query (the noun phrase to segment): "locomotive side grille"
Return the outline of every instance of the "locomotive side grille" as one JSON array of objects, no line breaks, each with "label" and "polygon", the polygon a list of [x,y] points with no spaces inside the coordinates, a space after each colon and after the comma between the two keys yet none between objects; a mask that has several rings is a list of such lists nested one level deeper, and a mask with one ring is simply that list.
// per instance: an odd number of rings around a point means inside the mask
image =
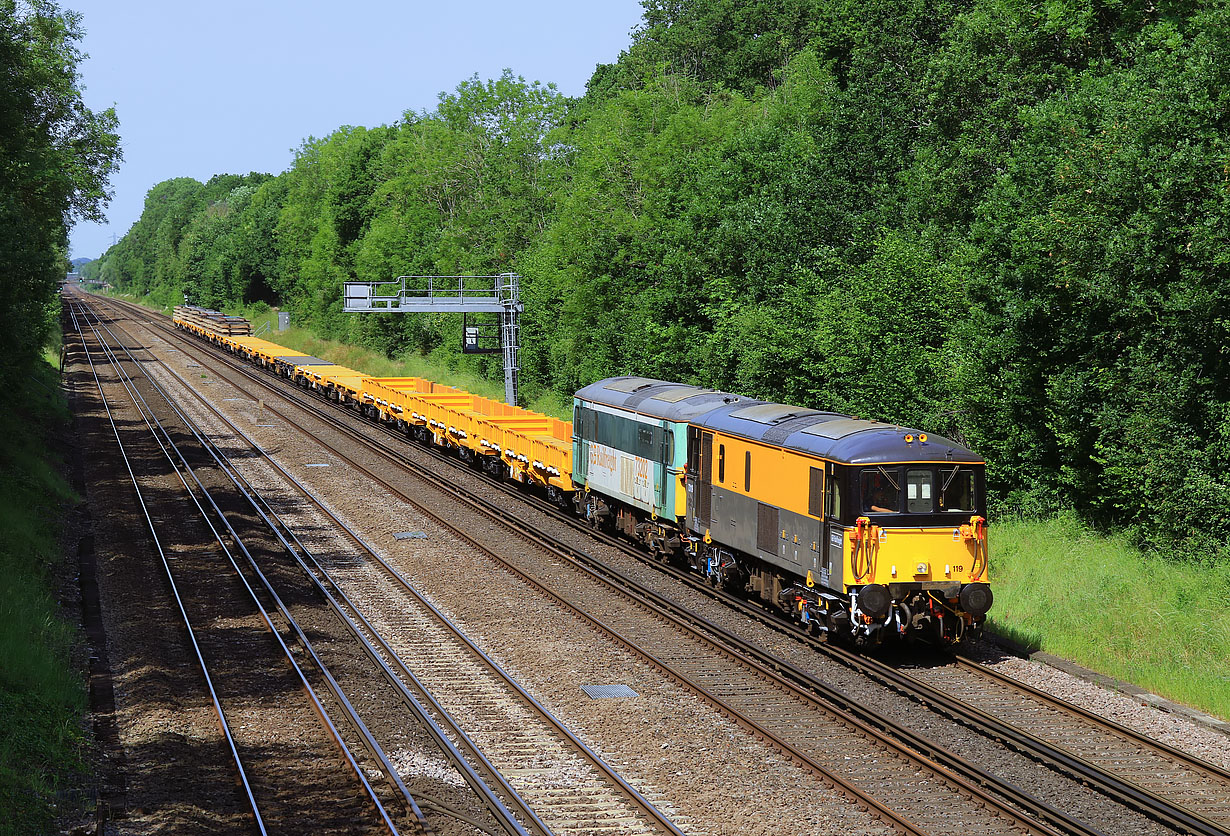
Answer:
[{"label": "locomotive side grille", "polygon": [[758,502],[757,517],[757,548],[765,552],[776,553],[778,536],[778,520],[777,507]]}]

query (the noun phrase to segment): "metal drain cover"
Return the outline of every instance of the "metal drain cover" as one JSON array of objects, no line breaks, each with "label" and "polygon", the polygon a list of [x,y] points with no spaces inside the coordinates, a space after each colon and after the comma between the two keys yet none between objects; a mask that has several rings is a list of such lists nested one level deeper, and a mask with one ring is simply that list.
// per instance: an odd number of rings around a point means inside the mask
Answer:
[{"label": "metal drain cover", "polygon": [[619,698],[636,697],[639,695],[628,686],[620,684],[613,685],[591,685],[581,686],[582,690],[593,699]]}]

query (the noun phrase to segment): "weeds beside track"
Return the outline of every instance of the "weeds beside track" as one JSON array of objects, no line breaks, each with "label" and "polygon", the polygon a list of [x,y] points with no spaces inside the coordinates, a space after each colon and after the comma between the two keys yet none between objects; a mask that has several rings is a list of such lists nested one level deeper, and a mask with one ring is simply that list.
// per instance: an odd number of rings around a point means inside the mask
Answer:
[{"label": "weeds beside track", "polygon": [[0,662],[0,810],[0,835],[46,832],[57,814],[57,795],[74,782],[71,776],[83,769],[82,748],[85,744],[84,717],[87,707],[83,673],[74,661],[73,649],[81,640],[77,626],[65,618],[57,598],[57,585],[72,574],[64,567],[63,509],[77,500],[64,475],[51,438],[66,427],[69,418],[55,367],[40,361],[0,410],[0,555]]}]

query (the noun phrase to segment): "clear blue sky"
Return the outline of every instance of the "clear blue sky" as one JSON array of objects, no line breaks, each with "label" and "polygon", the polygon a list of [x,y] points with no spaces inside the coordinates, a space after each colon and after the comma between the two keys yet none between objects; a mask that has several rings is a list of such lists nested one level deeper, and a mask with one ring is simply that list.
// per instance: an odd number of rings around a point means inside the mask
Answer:
[{"label": "clear blue sky", "polygon": [[638,0],[545,0],[541,2],[437,2],[218,0],[202,3],[131,0],[60,0],[61,7],[81,12],[86,35],[81,48],[91,56],[80,67],[87,105],[95,110],[116,105],[125,160],[112,178],[114,193],[105,224],[78,223],[71,233],[72,257],[97,257],[139,218],[147,190],[165,179],[187,175],[204,181],[216,173],[281,172],[290,165],[293,150],[308,136],[325,136],[343,124],[370,126],[394,122],[406,111],[434,110],[438,95],[477,73],[483,79],[498,77],[505,67],[531,81],[554,82],[565,95],[580,95],[596,64],[613,62],[627,45],[643,11]]}]

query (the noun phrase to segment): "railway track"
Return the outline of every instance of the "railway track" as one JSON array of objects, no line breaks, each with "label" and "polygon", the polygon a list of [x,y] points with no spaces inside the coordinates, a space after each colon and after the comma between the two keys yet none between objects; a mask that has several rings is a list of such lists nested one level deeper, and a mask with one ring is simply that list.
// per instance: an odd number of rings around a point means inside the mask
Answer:
[{"label": "railway track", "polygon": [[[951,757],[945,767],[895,741],[897,735],[911,736],[907,730],[883,731],[778,675],[769,663],[756,662],[745,652],[730,652],[728,636],[720,643],[704,635],[711,630],[688,625],[688,615],[669,612],[625,584],[619,593],[656,612],[651,623],[643,615],[624,623],[604,623],[589,614],[600,607],[599,602],[577,605],[535,583],[525,569],[491,555],[561,604],[702,696],[720,710],[865,804],[874,813],[905,833],[969,832],[976,829],[989,832],[1088,833],[1097,832],[1014,788],[999,786],[997,794],[986,791],[979,784],[997,785],[996,779]],[[318,400],[304,400],[300,392],[294,399],[300,410],[319,419]],[[539,537],[538,545],[554,557],[572,558]],[[413,504],[422,506],[364,467],[378,481]],[[1024,816],[1000,798],[1010,796],[1029,811]],[[484,547],[441,519],[437,520],[488,553]],[[259,385],[268,386],[262,376],[238,369]],[[354,434],[351,427],[331,416],[337,430]],[[445,483],[434,486],[457,497],[456,486]],[[488,513],[480,499],[469,498],[475,511]],[[858,769],[851,771],[850,752],[859,752]],[[296,423],[283,411],[275,413],[290,425]],[[766,699],[766,687],[777,691],[778,697]]]},{"label": "railway track", "polygon": [[[680,581],[811,647],[817,652],[905,696],[1082,783],[1180,833],[1214,836],[1230,833],[1230,772],[959,656],[942,654],[940,665],[911,665],[908,670],[801,633],[758,605],[705,584],[690,573],[667,566],[659,567]],[[611,545],[644,560],[644,556],[616,538],[598,535]],[[801,681],[813,678],[797,669],[791,675]]]},{"label": "railway track", "polygon": [[[459,628],[421,596],[367,544],[217,409],[202,400],[201,405],[297,488],[298,495],[335,524],[382,572],[383,580],[397,588],[381,597],[367,594],[367,607],[357,607],[338,576],[354,566],[349,552],[332,566],[315,556],[283,516],[279,516],[257,488],[236,472],[241,488],[260,506],[263,518],[311,576],[342,622],[348,625],[404,703],[430,725],[438,745],[481,797],[506,833],[544,835],[559,834],[665,834],[683,836],[673,823],[635,790],[469,640]],[[490,826],[429,802],[441,812],[489,831]],[[463,712],[479,718],[463,727],[454,717]],[[380,606],[381,629],[374,627],[371,606]],[[175,371],[168,369],[190,393],[191,389]],[[396,775],[394,768],[385,761],[383,771]],[[404,659],[416,660],[414,672]]]},{"label": "railway track", "polygon": [[[176,432],[168,429],[166,407],[151,407],[136,380],[82,307],[70,306],[69,315],[167,580],[168,586],[203,678],[255,832],[294,832],[305,825],[320,833],[365,832],[399,833],[398,827],[334,725],[291,647],[281,637],[281,615],[266,608],[243,576],[234,548],[243,544],[224,532],[213,495],[190,466]],[[185,520],[198,521],[210,530],[217,549],[196,547],[182,537]],[[109,388],[120,390],[130,403],[111,408],[100,363],[115,374]],[[316,801],[311,811],[287,800],[284,789],[294,785]],[[279,694],[280,715],[271,721],[260,708],[261,698]],[[266,747],[281,740],[286,755],[271,757]],[[219,556],[234,570],[218,580]],[[264,634],[242,629],[256,618],[265,629]],[[343,765],[350,779],[340,781],[336,765]],[[165,489],[177,480],[183,492]],[[235,665],[235,653],[243,656],[244,665]]]},{"label": "railway track", "polygon": [[1159,800],[1199,818],[1179,818],[1171,823],[1178,829],[1193,833],[1216,833],[1205,825],[1230,832],[1230,772],[1159,742],[1074,705],[1033,688],[968,659],[957,656],[948,665],[921,667],[910,672],[911,679],[951,698],[996,720],[996,732],[1005,724],[1030,737],[1048,742],[1106,773],[1119,776],[1124,783],[1117,790],[1129,804],[1163,807]]},{"label": "railway track", "polygon": [[[1230,833],[1230,772],[964,658],[943,653],[940,665],[911,665],[908,670],[802,633],[756,604],[708,585],[689,572],[655,564],[682,582],[806,645],[823,655],[1034,760],[1091,787],[1131,809],[1137,810],[1176,832],[1206,836]],[[641,560],[648,559],[620,539],[596,533],[605,542]],[[790,675],[801,682],[814,678],[796,668]],[[930,750],[926,743],[915,742],[920,751]]]},{"label": "railway track", "polygon": [[[307,560],[307,564],[347,618],[361,630],[371,649],[386,666],[386,672],[404,692],[404,697],[430,705],[433,715],[502,796],[514,799],[520,815],[535,833],[633,834],[662,833],[682,836],[678,828],[521,687],[511,675],[489,658],[455,623],[436,608],[337,515],[317,502],[309,491],[218,410],[205,403],[215,416],[241,437],[341,531],[366,557],[392,591],[363,593],[364,607],[354,604],[355,579],[344,575],[366,575],[361,582],[371,583],[371,576],[354,570],[352,557],[330,563],[314,556],[294,532],[296,528],[268,509]],[[464,728],[452,715],[465,712],[480,719]],[[566,787],[551,777],[562,774],[571,776]],[[413,670],[403,659],[417,660]]]},{"label": "railway track", "polygon": [[[817,652],[905,696],[1082,783],[1180,833],[1214,836],[1230,833],[1230,772],[962,657],[943,653],[940,665],[911,665],[908,670],[801,633],[758,605],[705,584],[690,573],[662,565],[661,569],[696,589],[805,644]],[[644,556],[616,538],[600,535],[608,543],[643,560]],[[812,678],[796,670],[794,677]]]},{"label": "railway track", "polygon": [[[801,635],[752,604],[712,589],[688,572],[676,572],[676,577],[847,665],[928,707],[1079,781],[1181,833],[1222,834],[1230,829],[1230,774],[1057,699],[1051,698],[965,660],[957,661],[959,674],[950,667],[927,669],[910,674],[870,658],[852,654]],[[768,656],[764,663],[820,694],[825,689],[811,676]],[[907,728],[893,731],[917,751],[943,760],[943,754]],[[1033,814],[1063,830],[1072,826],[1040,804]],[[602,537],[608,543],[650,564],[651,559],[617,538]],[[997,790],[1028,810],[1028,800],[1001,786]],[[965,773],[971,781],[994,787],[995,782],[973,770]],[[475,473],[449,457],[437,456],[451,466]],[[558,518],[576,528],[577,521],[561,513]],[[492,480],[491,484],[509,491],[508,487]],[[384,428],[387,434],[400,438],[400,434]],[[334,410],[347,411],[331,403]]]}]

